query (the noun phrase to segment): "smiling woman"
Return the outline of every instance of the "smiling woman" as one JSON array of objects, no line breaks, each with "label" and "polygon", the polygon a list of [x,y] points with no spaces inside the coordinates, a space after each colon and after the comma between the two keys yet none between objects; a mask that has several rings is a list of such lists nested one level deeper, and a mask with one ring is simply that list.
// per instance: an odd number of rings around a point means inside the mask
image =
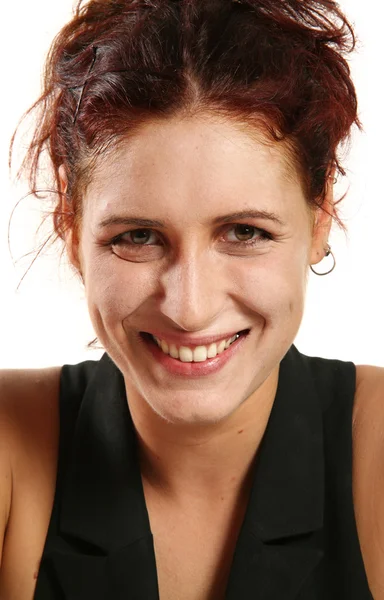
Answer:
[{"label": "smiling woman", "polygon": [[354,48],[354,31],[333,0],[124,0],[80,1],[73,18],[54,39],[46,66],[43,95],[33,108],[38,120],[24,165],[33,192],[37,194],[43,157],[49,157],[56,197],[52,224],[84,286],[90,317],[105,354],[101,359],[42,371],[2,372],[0,379],[0,539],[2,543],[0,598],[49,600],[64,598],[174,600],[283,600],[384,598],[383,543],[380,506],[384,491],[379,475],[382,437],[370,427],[383,419],[380,397],[384,389],[383,369],[303,355],[293,344],[302,320],[309,270],[332,253],[328,241],[333,222],[343,228],[332,189],[336,173],[345,174],[337,153],[358,121],[356,94],[345,55]]}]

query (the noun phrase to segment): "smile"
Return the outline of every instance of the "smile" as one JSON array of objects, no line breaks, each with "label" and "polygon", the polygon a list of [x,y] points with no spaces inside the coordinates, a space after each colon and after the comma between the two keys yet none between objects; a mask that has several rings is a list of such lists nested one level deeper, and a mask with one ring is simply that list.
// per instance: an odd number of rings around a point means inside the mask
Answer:
[{"label": "smile", "polygon": [[236,334],[231,337],[216,341],[207,345],[194,345],[191,347],[184,345],[177,345],[169,340],[167,341],[146,332],[140,334],[145,346],[156,363],[169,373],[175,376],[197,377],[211,375],[222,369],[239,351],[251,331],[247,329]]},{"label": "smile", "polygon": [[163,353],[170,356],[175,359],[185,363],[198,362],[203,362],[209,359],[215,358],[215,357],[223,352],[240,337],[240,332],[228,339],[224,339],[206,346],[201,345],[194,348],[186,346],[177,346],[174,344],[168,344],[166,341],[153,336],[152,337]]}]

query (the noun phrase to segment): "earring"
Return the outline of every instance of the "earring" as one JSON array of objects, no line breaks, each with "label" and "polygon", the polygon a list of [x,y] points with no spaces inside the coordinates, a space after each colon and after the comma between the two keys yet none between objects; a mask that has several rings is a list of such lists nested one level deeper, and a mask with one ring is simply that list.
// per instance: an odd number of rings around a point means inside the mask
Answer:
[{"label": "earring", "polygon": [[333,261],[334,263],[331,269],[328,271],[324,273],[319,273],[314,270],[311,264],[310,267],[313,273],[320,276],[328,275],[330,273],[335,269],[336,265],[336,260],[334,255],[328,243],[326,250],[325,248],[325,257],[327,257],[330,255],[332,255]]}]

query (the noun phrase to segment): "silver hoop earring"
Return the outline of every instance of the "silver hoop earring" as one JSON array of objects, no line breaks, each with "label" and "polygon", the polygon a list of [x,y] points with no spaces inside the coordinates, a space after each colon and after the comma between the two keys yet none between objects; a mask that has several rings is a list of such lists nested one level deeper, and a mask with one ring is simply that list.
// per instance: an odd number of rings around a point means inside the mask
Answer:
[{"label": "silver hoop earring", "polygon": [[332,268],[328,271],[324,273],[319,273],[314,270],[311,264],[310,267],[312,271],[312,272],[319,276],[323,276],[327,275],[333,271],[335,269],[336,265],[336,260],[334,255],[332,251],[330,246],[328,245],[327,249],[325,251],[325,257],[327,257],[330,255],[332,255],[333,260],[333,264]]}]

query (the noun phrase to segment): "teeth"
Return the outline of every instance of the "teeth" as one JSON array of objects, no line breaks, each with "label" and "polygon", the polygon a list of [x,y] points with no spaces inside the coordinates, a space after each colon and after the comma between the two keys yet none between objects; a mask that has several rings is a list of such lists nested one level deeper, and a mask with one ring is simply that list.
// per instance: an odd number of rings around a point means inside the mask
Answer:
[{"label": "teeth", "polygon": [[199,346],[192,350],[191,348],[182,346],[178,349],[175,344],[169,344],[165,341],[152,336],[159,347],[165,354],[169,354],[172,358],[180,360],[182,362],[202,362],[215,357],[230,347],[229,346],[241,336],[239,334],[235,334],[232,338],[215,343],[210,344],[208,347],[204,346]]},{"label": "teeth", "polygon": [[216,343],[213,343],[209,346],[207,354],[207,358],[214,358],[217,354],[217,347]]},{"label": "teeth", "polygon": [[207,358],[208,352],[206,347],[204,346],[198,346],[200,347],[196,347],[193,353],[193,356],[194,362],[203,362],[208,359]]},{"label": "teeth", "polygon": [[180,347],[179,352],[179,358],[181,362],[193,362],[193,352],[190,348],[186,347]]}]

